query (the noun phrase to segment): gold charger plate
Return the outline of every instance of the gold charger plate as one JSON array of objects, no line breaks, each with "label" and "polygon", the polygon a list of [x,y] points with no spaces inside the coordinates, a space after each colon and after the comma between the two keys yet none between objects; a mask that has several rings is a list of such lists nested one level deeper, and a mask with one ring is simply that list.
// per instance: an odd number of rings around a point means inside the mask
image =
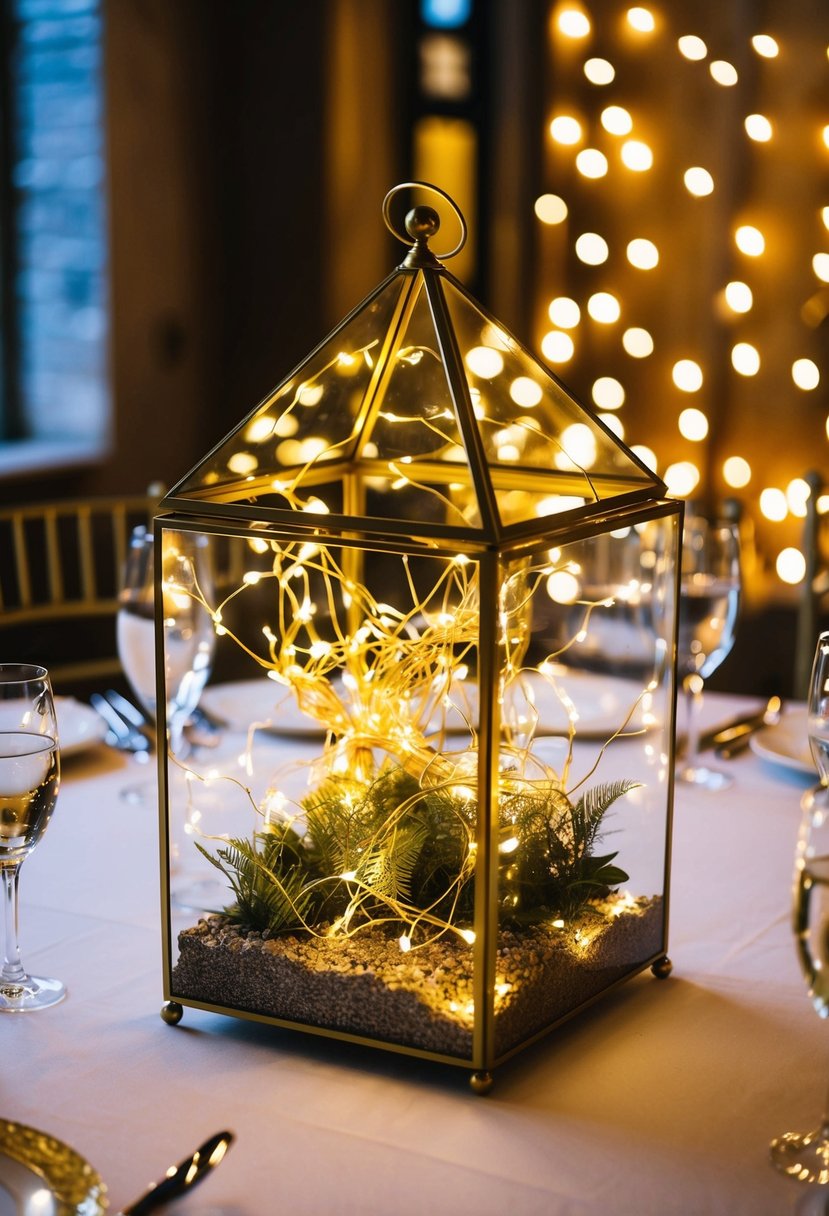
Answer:
[{"label": "gold charger plate", "polygon": [[48,1133],[8,1120],[0,1119],[0,1151],[41,1175],[55,1198],[58,1216],[103,1216],[107,1205],[106,1188],[100,1176],[87,1161],[73,1149]]}]

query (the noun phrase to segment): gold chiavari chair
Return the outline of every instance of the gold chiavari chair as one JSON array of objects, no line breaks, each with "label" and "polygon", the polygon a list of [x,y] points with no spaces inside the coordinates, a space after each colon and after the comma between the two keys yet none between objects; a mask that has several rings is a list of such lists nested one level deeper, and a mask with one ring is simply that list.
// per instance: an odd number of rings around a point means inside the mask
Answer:
[{"label": "gold chiavari chair", "polygon": [[139,524],[151,525],[163,490],[152,486],[145,495],[64,500],[0,508],[0,661],[27,661],[48,666],[57,692],[82,692],[120,674],[115,630],[119,586],[132,529]]}]

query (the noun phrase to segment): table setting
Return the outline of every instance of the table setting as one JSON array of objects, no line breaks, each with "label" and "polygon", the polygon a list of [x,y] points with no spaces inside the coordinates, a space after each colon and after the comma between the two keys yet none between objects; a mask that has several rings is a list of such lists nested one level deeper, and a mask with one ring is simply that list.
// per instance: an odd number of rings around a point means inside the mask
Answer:
[{"label": "table setting", "polygon": [[[111,1211],[143,1189],[170,1155],[181,1155],[224,1123],[238,1138],[226,1164],[178,1210],[237,1214],[267,1210],[274,1189],[299,1212],[387,1211],[392,1187],[397,1211],[500,1211],[508,1201],[519,1212],[580,1211],[773,1212],[802,1210],[820,1188],[794,1186],[768,1166],[768,1144],[787,1127],[808,1126],[822,1100],[820,1021],[808,1007],[790,933],[789,896],[801,798],[816,782],[800,732],[808,719],[804,704],[785,705],[777,726],[760,725],[764,706],[755,699],[707,693],[701,711],[701,745],[713,751],[717,735],[749,720],[750,746],[723,764],[735,782],[726,799],[703,789],[676,789],[670,944],[676,971],[664,987],[640,977],[606,1002],[560,1028],[500,1076],[495,1092],[480,1106],[438,1066],[315,1039],[189,1009],[186,1027],[166,1028],[160,1020],[157,827],[154,807],[129,804],[121,791],[153,768],[92,734],[72,751],[47,839],[28,861],[22,919],[26,957],[65,981],[69,996],[51,1011],[6,1020],[5,1108],[17,1119],[73,1146],[105,1180]],[[244,742],[249,716],[232,713],[240,698],[272,712],[257,745],[293,756],[316,745],[293,721],[279,734],[279,690],[256,683],[206,687],[204,707],[222,718],[227,757]],[[279,1127],[274,1165],[263,1157],[274,1119]],[[308,1162],[323,1153],[326,1167],[309,1177]],[[586,1192],[584,1168],[591,1161],[591,1183]]]},{"label": "table setting", "polygon": [[[441,266],[467,239],[464,216],[444,191],[424,184],[460,228],[460,243],[440,257],[429,248],[441,218],[431,205],[397,216],[403,183],[383,200],[383,222],[409,248],[405,261],[160,501],[153,528],[133,532],[115,627],[129,695],[103,686],[85,707],[54,700],[47,670],[0,665],[0,795],[6,926],[0,1009],[8,1184],[0,1183],[15,1216],[146,1212],[171,1189],[181,1213],[415,1216],[440,1212],[537,1216],[705,1216],[824,1211],[829,1181],[821,1109],[825,1079],[822,811],[827,784],[821,638],[809,706],[702,691],[733,645],[741,598],[739,529],[671,496],[658,474],[588,411]],[[82,1191],[62,1199],[50,1162],[62,1159]],[[77,721],[90,710],[100,721],[84,738]],[[61,734],[71,742],[58,782]]]}]

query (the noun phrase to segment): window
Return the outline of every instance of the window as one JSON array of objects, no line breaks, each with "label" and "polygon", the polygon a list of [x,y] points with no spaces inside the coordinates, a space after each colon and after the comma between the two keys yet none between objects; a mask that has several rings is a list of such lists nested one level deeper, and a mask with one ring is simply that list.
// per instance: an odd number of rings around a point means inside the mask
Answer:
[{"label": "window", "polygon": [[100,0],[6,0],[2,10],[2,49],[5,81],[0,249],[2,258],[3,388],[0,404],[0,473],[76,463],[98,456],[107,448],[110,410],[108,369],[107,264],[102,59],[102,17]]}]

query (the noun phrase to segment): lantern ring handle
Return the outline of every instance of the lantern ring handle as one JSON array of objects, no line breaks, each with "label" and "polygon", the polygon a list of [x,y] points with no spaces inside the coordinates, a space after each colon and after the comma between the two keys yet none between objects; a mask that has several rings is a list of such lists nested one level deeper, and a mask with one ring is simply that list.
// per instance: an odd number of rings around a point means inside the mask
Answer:
[{"label": "lantern ring handle", "polygon": [[404,190],[418,188],[433,192],[438,195],[449,204],[459,223],[461,234],[460,239],[454,248],[445,253],[435,254],[441,260],[450,258],[458,254],[466,244],[468,233],[466,222],[460,209],[451,196],[440,188],[430,183],[422,181],[411,181],[400,183],[388,191],[383,201],[382,210],[383,218],[387,228],[395,237],[405,243],[410,242],[411,234],[402,231],[394,225],[390,212],[391,202],[397,194]]}]

